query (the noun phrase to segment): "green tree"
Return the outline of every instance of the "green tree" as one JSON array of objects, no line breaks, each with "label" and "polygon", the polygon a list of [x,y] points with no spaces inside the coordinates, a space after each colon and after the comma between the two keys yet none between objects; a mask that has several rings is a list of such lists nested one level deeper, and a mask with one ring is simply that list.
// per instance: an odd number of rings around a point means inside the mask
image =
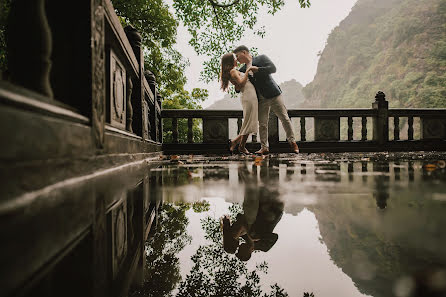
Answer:
[{"label": "green tree", "polygon": [[[203,95],[208,94],[203,90],[196,90],[189,92],[183,88],[187,80],[183,70],[190,64],[175,47],[179,22],[182,21],[191,35],[189,43],[199,55],[206,55],[209,59],[204,62],[201,78],[207,82],[218,79],[220,58],[222,54],[231,50],[234,46],[245,34],[252,33],[262,37],[266,34],[264,26],[258,26],[258,15],[261,8],[267,8],[269,14],[274,14],[282,8],[285,0],[230,0],[177,0],[170,0],[176,13],[170,11],[166,0],[111,0],[123,25],[132,25],[141,33],[145,59],[145,68],[151,70],[157,78],[160,93],[168,102],[163,104],[163,108],[200,108],[202,101],[206,99]],[[7,61],[5,38],[6,21],[11,0],[3,0],[0,5],[0,71],[6,70]],[[194,138],[198,141],[200,140],[199,121],[194,122]],[[309,0],[295,0],[303,7],[309,7]],[[170,138],[171,130],[166,122],[165,131],[166,140]],[[180,121],[179,126],[180,132],[187,131],[184,121]],[[186,138],[185,133],[180,133],[180,137]]]},{"label": "green tree", "polygon": [[162,0],[112,0],[115,10],[120,19],[123,26],[130,25],[136,28],[141,35],[144,48],[145,68],[150,70],[155,74],[160,92],[165,98],[170,98],[175,92],[184,92],[184,86],[187,80],[183,71],[189,64],[187,60],[174,47],[176,42],[177,34],[178,22],[173,14],[169,10],[168,5]]},{"label": "green tree", "polygon": [[[202,109],[201,103],[208,98],[208,91],[204,89],[194,88],[190,93],[183,89],[177,92],[164,100],[162,105],[163,109]],[[187,134],[188,128],[187,123],[187,119],[179,119],[178,122],[179,142],[183,143],[187,142]],[[163,140],[167,142],[172,142],[172,119],[164,119],[163,122]],[[193,138],[194,142],[202,142],[201,124],[201,120],[197,119],[193,119]]]},{"label": "green tree", "polygon": [[[271,286],[271,290],[267,293],[262,291],[260,283],[260,276],[268,271],[268,264],[264,262],[257,264],[255,270],[249,270],[245,263],[234,256],[225,252],[222,247],[222,235],[220,230],[219,219],[208,216],[201,220],[202,229],[205,231],[205,238],[210,242],[206,245],[201,245],[191,259],[194,265],[189,273],[179,286],[178,297],[207,296],[239,296],[284,297],[288,295],[279,285],[275,284]],[[229,209],[231,218],[235,219],[236,215],[242,211],[241,207],[236,204],[232,204]]]},{"label": "green tree", "polygon": [[[232,50],[237,44],[241,38],[247,34],[254,34],[263,38],[266,33],[264,26],[258,26],[258,16],[261,8],[267,8],[269,14],[273,15],[284,6],[284,0],[173,0],[173,4],[177,16],[184,24],[188,30],[191,36],[189,43],[194,49],[197,54],[207,56],[208,60],[204,62],[201,78],[206,82],[218,79],[220,58],[223,54]],[[301,7],[310,7],[310,1],[308,0],[297,0]]]},{"label": "green tree", "polygon": [[159,213],[157,228],[153,235],[146,243],[146,270],[144,283],[141,289],[130,294],[131,297],[145,297],[172,296],[171,292],[173,291],[181,279],[178,254],[187,244],[190,244],[192,238],[187,232],[187,227],[189,221],[185,213],[192,208],[197,213],[209,210],[209,204],[206,200],[193,203],[185,203],[163,204]]}]

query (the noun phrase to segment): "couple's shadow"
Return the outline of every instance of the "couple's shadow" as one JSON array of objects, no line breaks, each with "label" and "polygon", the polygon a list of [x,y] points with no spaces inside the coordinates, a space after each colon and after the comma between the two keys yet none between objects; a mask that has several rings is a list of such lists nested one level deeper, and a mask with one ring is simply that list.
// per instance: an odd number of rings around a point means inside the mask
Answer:
[{"label": "couple's shadow", "polygon": [[[252,174],[240,167],[239,172],[239,176],[245,180],[245,194],[243,204],[243,213],[238,214],[233,222],[231,222],[229,216],[226,215],[221,218],[221,228],[223,235],[223,247],[226,252],[233,254],[235,253],[238,258],[243,261],[248,261],[251,257],[252,253],[256,250],[266,252],[270,250],[278,240],[278,234],[272,232],[282,217],[284,206],[283,202],[279,199],[279,192],[265,183],[263,183],[251,178]],[[261,166],[259,170],[267,170],[270,168]],[[262,174],[259,176],[266,176]]]}]

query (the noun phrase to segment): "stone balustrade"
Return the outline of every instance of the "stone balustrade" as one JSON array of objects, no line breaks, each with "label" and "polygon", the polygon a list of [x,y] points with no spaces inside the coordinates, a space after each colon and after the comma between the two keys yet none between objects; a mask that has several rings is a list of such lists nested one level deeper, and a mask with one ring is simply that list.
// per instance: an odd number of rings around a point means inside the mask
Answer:
[{"label": "stone balustrade", "polygon": [[145,242],[156,218],[156,213],[160,202],[151,187],[160,177],[147,174],[147,160],[157,161],[161,152],[161,97],[158,93],[156,79],[145,67],[140,34],[132,27],[123,28],[109,0],[78,1],[74,4],[56,0],[12,0],[7,32],[8,70],[0,76],[0,135],[2,142],[0,153],[2,187],[0,191],[0,235],[6,244],[2,246],[0,276],[1,296],[126,296],[131,285],[142,286],[145,261]]},{"label": "stone balustrade", "polygon": [[[446,150],[446,109],[389,109],[384,92],[378,92],[370,109],[365,108],[307,109],[297,109],[287,110],[290,118],[299,118],[300,130],[295,132],[298,144],[302,152],[398,151],[417,150]],[[162,116],[164,120],[172,121],[172,143],[163,142],[163,151],[167,153],[225,153],[227,142],[229,138],[229,126],[228,119],[237,119],[237,134],[240,129],[243,115],[242,111],[232,110],[162,110]],[[271,113],[269,123],[269,140],[271,152],[288,152],[288,144],[284,141],[279,141],[279,134],[280,124],[277,117]],[[203,143],[192,143],[192,119],[203,119]],[[185,118],[189,121],[187,143],[179,143],[178,120]],[[407,140],[400,140],[400,118],[407,118]],[[414,118],[420,118],[420,139],[414,140]],[[341,139],[341,122],[343,118],[347,118],[346,129],[347,134],[345,139]],[[253,136],[253,141],[247,145],[249,149],[254,150],[260,148],[257,138]],[[360,130],[360,139],[354,139],[354,133],[356,129]],[[368,123],[371,123],[371,137],[368,137]],[[389,139],[389,131],[393,127],[393,139]],[[308,131],[313,133],[312,141],[308,140]],[[354,125],[354,118],[360,119],[359,125]],[[393,123],[389,124],[393,117]]]}]

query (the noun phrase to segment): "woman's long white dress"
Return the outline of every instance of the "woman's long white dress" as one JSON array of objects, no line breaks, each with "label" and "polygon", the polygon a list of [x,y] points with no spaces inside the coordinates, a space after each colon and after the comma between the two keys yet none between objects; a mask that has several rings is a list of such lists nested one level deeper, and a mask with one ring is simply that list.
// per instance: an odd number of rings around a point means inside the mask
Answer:
[{"label": "woman's long white dress", "polygon": [[[259,129],[258,114],[258,101],[256,92],[255,88],[251,82],[247,80],[246,84],[241,90],[241,101],[243,109],[243,122],[239,134],[241,135],[245,135],[253,133],[253,134],[257,134]],[[243,75],[249,75],[241,73]]]}]

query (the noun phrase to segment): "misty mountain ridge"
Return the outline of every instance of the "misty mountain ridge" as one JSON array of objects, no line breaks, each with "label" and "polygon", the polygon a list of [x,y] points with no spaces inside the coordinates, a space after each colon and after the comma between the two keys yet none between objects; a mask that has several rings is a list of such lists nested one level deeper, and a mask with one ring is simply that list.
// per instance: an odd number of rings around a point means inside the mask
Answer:
[{"label": "misty mountain ridge", "polygon": [[321,54],[314,80],[303,89],[306,98],[305,107],[370,107],[376,92],[380,90],[384,91],[391,107],[424,108],[446,107],[446,0],[358,0],[347,17],[330,33],[325,47]]}]

